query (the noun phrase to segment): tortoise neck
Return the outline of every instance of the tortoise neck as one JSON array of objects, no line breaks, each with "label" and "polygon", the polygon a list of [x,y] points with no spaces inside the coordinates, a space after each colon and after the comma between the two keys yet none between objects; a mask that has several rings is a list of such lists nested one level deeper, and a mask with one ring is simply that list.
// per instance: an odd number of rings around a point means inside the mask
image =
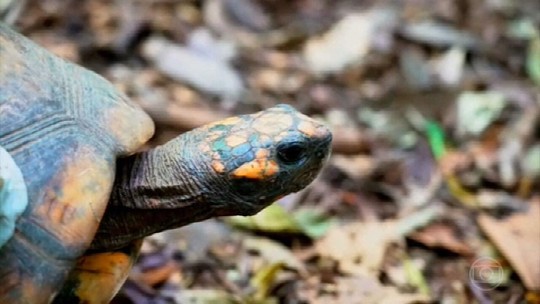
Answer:
[{"label": "tortoise neck", "polygon": [[193,156],[186,150],[180,148],[185,145],[180,137],[160,147],[125,158],[118,160],[116,178],[111,194],[109,203],[90,249],[95,250],[108,250],[121,247],[128,244],[132,241],[157,232],[186,225],[212,217],[215,213],[211,203],[207,202],[205,190],[209,188],[203,184],[204,180],[198,179],[190,172],[194,172]]},{"label": "tortoise neck", "polygon": [[116,179],[112,190],[110,204],[118,206],[124,206],[139,209],[175,209],[204,201],[204,192],[207,187],[202,184],[203,181],[197,179],[188,173],[194,171],[191,156],[181,149],[182,145],[181,137],[174,140],[175,141],[148,151],[139,153],[127,158],[119,159],[117,166]]}]

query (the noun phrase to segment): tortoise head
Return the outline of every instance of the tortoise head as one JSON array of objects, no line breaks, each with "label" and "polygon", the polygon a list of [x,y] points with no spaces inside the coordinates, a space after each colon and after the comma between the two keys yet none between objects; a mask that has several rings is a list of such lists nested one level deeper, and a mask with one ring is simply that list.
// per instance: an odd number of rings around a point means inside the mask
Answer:
[{"label": "tortoise head", "polygon": [[[332,135],[325,125],[302,114],[289,105],[280,105],[257,113],[229,118],[194,130],[199,141],[196,150],[200,153],[196,164],[198,172],[210,171],[212,176],[205,187],[211,193],[205,198],[215,206],[217,215],[248,215],[256,213],[280,197],[300,190],[312,182],[320,171],[330,152]],[[199,139],[204,136],[204,140]]]},{"label": "tortoise head", "polygon": [[313,181],[323,166],[330,152],[332,135],[324,125],[300,113],[289,105],[280,105],[257,113],[233,117],[194,129],[152,150],[118,160],[116,178],[107,209],[91,246],[92,251],[123,247],[132,241],[153,233],[185,225],[215,216],[238,215],[253,215],[280,197],[300,190]]}]

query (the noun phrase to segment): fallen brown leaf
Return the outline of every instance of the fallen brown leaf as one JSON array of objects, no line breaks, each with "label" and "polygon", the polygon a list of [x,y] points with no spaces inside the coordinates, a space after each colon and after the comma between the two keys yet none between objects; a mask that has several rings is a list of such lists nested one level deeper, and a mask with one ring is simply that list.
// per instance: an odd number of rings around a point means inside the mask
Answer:
[{"label": "fallen brown leaf", "polygon": [[400,219],[394,220],[352,223],[332,229],[321,239],[316,244],[316,251],[323,257],[328,257],[337,261],[341,271],[348,274],[365,275],[377,275],[380,270],[384,259],[385,253],[390,244],[402,241],[404,237],[408,235],[417,229],[431,222],[441,214],[441,209],[436,206],[431,206]]},{"label": "fallen brown leaf", "polygon": [[540,197],[536,197],[532,201],[527,211],[523,213],[516,213],[504,219],[497,219],[485,214],[481,214],[478,219],[478,223],[483,231],[502,253],[512,266],[528,289],[536,291],[540,290]]},{"label": "fallen brown leaf", "polygon": [[450,226],[443,224],[438,223],[429,226],[417,232],[409,237],[427,246],[432,247],[441,247],[453,252],[466,256],[469,256],[473,254],[472,250],[469,245],[462,240],[458,238],[453,230]]}]

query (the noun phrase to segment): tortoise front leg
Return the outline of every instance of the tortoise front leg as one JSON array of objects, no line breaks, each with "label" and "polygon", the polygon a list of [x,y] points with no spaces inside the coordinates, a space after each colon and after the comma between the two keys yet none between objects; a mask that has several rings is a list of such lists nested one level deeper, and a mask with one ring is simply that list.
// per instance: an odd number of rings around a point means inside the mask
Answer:
[{"label": "tortoise front leg", "polygon": [[75,303],[96,304],[109,303],[119,290],[126,280],[132,267],[137,259],[142,243],[142,238],[132,242],[126,246],[113,251],[92,253],[88,253],[79,258],[75,267],[71,272],[66,282],[60,292],[52,303]]}]

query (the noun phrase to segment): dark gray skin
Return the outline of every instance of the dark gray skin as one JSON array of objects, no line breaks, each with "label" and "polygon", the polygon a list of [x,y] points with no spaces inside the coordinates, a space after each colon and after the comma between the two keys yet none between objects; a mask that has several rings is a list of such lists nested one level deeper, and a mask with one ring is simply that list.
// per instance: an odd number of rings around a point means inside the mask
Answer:
[{"label": "dark gray skin", "polygon": [[[122,247],[134,240],[162,230],[178,227],[215,216],[238,215],[253,215],[280,197],[299,190],[310,184],[322,167],[330,151],[331,134],[324,125],[298,112],[288,105],[281,105],[259,113],[237,117],[234,125],[216,123],[188,132],[160,147],[118,161],[116,179],[108,207],[90,249],[103,251]],[[233,175],[236,169],[247,163],[254,163],[255,167],[250,169],[254,176],[240,177]],[[239,135],[247,141],[234,147],[229,147],[226,140]],[[223,171],[219,172],[211,166],[217,161],[223,164]],[[264,169],[256,166],[272,166],[275,172],[264,173]],[[309,129],[306,133],[299,130],[299,126]],[[282,124],[276,123],[276,118],[285,120]],[[254,125],[260,126],[255,130]]]}]

